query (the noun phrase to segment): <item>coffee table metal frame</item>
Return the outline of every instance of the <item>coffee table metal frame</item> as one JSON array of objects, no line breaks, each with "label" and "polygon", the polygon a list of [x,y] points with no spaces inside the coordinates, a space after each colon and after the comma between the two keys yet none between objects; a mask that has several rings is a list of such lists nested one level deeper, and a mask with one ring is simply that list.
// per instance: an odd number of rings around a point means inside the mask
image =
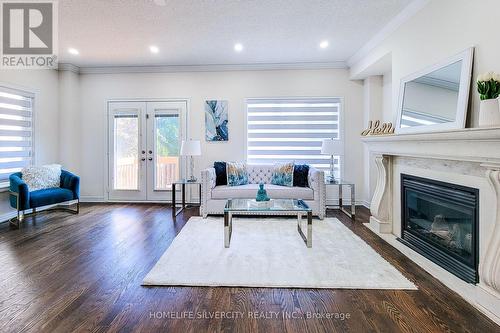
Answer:
[{"label": "coffee table metal frame", "polygon": [[[272,208],[261,208],[255,207],[251,209],[247,209],[243,208],[239,209],[235,209],[229,208],[232,199],[229,199],[226,203],[224,211],[224,247],[229,249],[232,235],[232,218],[234,214],[241,215],[265,215],[266,212],[272,212],[295,213],[297,216],[297,229],[299,234],[308,248],[312,248],[312,211],[303,200],[289,199],[279,199],[275,200],[293,201],[294,206],[302,206],[303,210],[288,209],[284,208],[280,209]],[[306,229],[307,237],[301,227],[302,216],[307,215],[307,231]],[[250,201],[253,199],[236,199],[239,200],[246,200]]]}]

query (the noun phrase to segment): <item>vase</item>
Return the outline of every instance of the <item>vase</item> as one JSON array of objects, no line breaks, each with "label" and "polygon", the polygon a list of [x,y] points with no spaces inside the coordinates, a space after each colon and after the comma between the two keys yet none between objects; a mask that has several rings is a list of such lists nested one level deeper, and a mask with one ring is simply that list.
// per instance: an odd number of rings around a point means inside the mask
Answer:
[{"label": "vase", "polygon": [[500,110],[499,99],[488,99],[480,101],[479,124],[480,127],[491,127],[500,126]]}]

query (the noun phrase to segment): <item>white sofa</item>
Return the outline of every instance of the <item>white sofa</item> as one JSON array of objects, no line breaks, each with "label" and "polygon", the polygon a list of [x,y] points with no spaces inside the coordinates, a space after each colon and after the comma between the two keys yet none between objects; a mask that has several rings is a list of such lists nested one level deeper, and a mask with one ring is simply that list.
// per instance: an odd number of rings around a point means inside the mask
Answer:
[{"label": "white sofa", "polygon": [[202,170],[201,175],[202,189],[200,213],[204,218],[210,214],[214,214],[218,215],[223,214],[225,204],[228,199],[246,198],[250,199],[255,198],[260,182],[264,183],[269,197],[273,199],[303,199],[309,206],[312,210],[313,215],[323,219],[325,215],[326,205],[326,189],[324,181],[324,172],[311,167],[309,171],[308,180],[309,187],[293,187],[279,186],[270,184],[273,170],[273,165],[247,165],[248,179],[249,184],[238,186],[216,186],[216,175],[214,167]]}]

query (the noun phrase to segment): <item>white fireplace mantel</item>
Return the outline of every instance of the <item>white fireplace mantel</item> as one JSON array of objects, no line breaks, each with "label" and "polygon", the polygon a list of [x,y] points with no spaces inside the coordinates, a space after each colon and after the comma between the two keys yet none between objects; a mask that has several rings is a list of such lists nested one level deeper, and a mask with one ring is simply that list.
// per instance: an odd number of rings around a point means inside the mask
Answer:
[{"label": "white fireplace mantel", "polygon": [[363,137],[362,140],[368,147],[371,152],[386,155],[416,157],[474,162],[500,164],[500,128],[477,128],[433,133],[372,136]]},{"label": "white fireplace mantel", "polygon": [[454,161],[454,164],[473,163],[477,164],[476,170],[484,170],[484,178],[494,196],[490,202],[494,203],[491,208],[488,223],[493,223],[492,234],[487,243],[486,250],[479,260],[479,269],[480,283],[476,286],[460,282],[455,277],[440,273],[434,275],[451,288],[475,305],[494,320],[500,324],[500,128],[478,128],[429,133],[391,135],[362,137],[363,141],[374,158],[377,169],[377,183],[370,206],[371,215],[368,227],[420,265],[429,272],[440,272],[433,263],[427,262],[398,242],[392,242],[399,236],[393,232],[393,218],[394,207],[399,203],[392,198],[397,194],[393,182],[397,181],[394,164],[397,158],[410,158],[425,159],[429,164],[442,163],[436,160]]}]

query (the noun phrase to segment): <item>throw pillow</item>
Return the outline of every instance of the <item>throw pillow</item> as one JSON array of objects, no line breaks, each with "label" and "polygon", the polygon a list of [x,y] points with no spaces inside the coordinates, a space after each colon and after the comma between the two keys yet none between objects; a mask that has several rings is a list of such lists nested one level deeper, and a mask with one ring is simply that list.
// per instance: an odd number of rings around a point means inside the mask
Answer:
[{"label": "throw pillow", "polygon": [[214,166],[216,175],[216,186],[225,185],[227,185],[227,179],[226,166],[226,162],[214,162]]},{"label": "throw pillow", "polygon": [[308,187],[309,185],[308,183],[309,165],[305,164],[301,164],[297,165],[294,165],[293,182],[293,186],[302,187]]},{"label": "throw pillow", "polygon": [[29,191],[33,191],[50,188],[60,187],[61,165],[57,164],[50,164],[52,165],[36,166],[32,166],[26,167],[21,170],[22,176],[23,181],[27,184]]},{"label": "throw pillow", "polygon": [[290,187],[293,186],[294,163],[291,162],[289,163],[276,164],[273,171],[271,178],[271,184]]},{"label": "throw pillow", "polygon": [[227,185],[229,186],[233,186],[244,185],[248,184],[248,174],[247,170],[246,165],[245,163],[235,162],[227,162],[226,164],[227,168],[226,173],[227,171]]}]

